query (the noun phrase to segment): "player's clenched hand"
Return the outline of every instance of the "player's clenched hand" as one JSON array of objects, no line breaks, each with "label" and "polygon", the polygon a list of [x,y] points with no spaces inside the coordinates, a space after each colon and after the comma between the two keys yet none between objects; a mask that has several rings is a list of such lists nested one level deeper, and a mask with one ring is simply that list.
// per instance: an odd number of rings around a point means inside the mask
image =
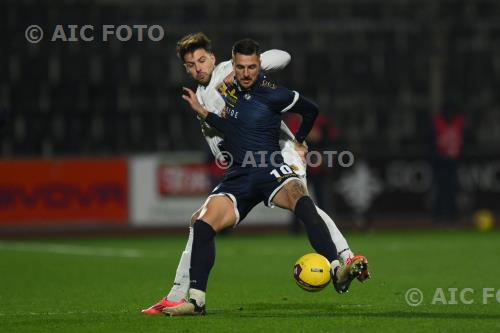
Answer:
[{"label": "player's clenched hand", "polygon": [[230,86],[234,83],[235,73],[234,71],[230,71],[232,72],[230,73],[225,77],[223,81],[226,85],[226,86]]},{"label": "player's clenched hand", "polygon": [[308,151],[308,149],[306,145],[305,144],[301,144],[297,142],[295,142],[294,148],[300,157],[303,164],[306,165],[306,155]]},{"label": "player's clenched hand", "polygon": [[209,112],[205,109],[203,107],[199,102],[195,94],[191,89],[184,87],[183,88],[185,94],[182,95],[182,97],[199,116],[203,119],[207,118],[208,113]]}]

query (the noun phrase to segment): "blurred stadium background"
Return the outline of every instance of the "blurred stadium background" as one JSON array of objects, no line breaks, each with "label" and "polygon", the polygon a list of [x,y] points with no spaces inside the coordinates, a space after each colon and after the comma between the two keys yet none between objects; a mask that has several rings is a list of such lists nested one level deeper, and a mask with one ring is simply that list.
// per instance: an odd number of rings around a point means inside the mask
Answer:
[{"label": "blurred stadium background", "polygon": [[[1,0],[0,9],[0,330],[10,332],[123,332],[153,331],[252,332],[410,331],[499,332],[499,232],[473,232],[473,221],[482,230],[491,229],[500,201],[500,0],[261,0],[243,1],[145,0],[81,0],[53,1]],[[263,50],[276,48],[288,51],[293,58],[286,69],[270,74],[276,81],[318,101],[322,115],[307,141],[312,149],[353,152],[356,160],[351,167],[311,168],[307,174],[313,195],[346,234],[351,248],[369,258],[373,279],[364,285],[354,282],[349,294],[336,295],[332,288],[320,293],[305,293],[294,284],[291,267],[297,258],[311,250],[305,236],[289,236],[286,231],[301,231],[287,212],[263,207],[254,210],[231,237],[217,237],[217,262],[211,274],[207,318],[171,318],[139,316],[139,311],[165,294],[172,283],[191,213],[198,208],[222,172],[212,162],[196,118],[181,99],[181,86],[193,87],[175,54],[175,43],[184,34],[203,30],[212,40],[218,61],[229,59],[233,41],[247,36],[259,41]],[[138,41],[135,33],[129,41],[101,40],[102,25],[161,25],[166,33],[162,41]],[[56,26],[63,26],[68,39],[71,25],[94,25],[94,41],[50,41]],[[29,44],[24,33],[30,25],[39,25],[44,31],[43,41]],[[421,306],[412,307],[407,293],[417,287],[425,295]],[[430,299],[439,290],[456,303]],[[292,128],[297,125],[297,118],[286,119]]]},{"label": "blurred stadium background", "polygon": [[[351,168],[338,167],[311,171],[310,181],[322,206],[344,227],[416,227],[444,223],[469,226],[477,209],[483,209],[482,218],[497,210],[500,199],[500,3],[494,0],[346,1],[306,1],[258,0],[249,2],[172,0],[166,1],[4,1],[0,3],[0,32],[2,43],[0,55],[0,106],[2,111],[0,178],[0,235],[65,230],[124,230],[142,228],[185,227],[191,212],[199,206],[217,178],[197,122],[180,98],[182,85],[193,87],[175,54],[175,42],[186,33],[203,31],[212,39],[219,62],[229,58],[232,42],[247,36],[259,41],[263,49],[279,48],[288,51],[293,58],[287,69],[271,75],[282,84],[299,91],[317,101],[325,117],[316,148],[353,152],[356,161]],[[439,169],[433,120],[444,109],[464,116],[464,130],[451,140],[458,153],[444,157],[447,169]],[[106,24],[123,25],[143,24],[164,26],[165,36],[160,42],[130,40],[123,43],[112,36],[108,42],[101,41],[99,28]],[[56,26],[63,25],[68,36],[68,25],[94,25],[95,41],[49,41]],[[290,216],[276,210],[258,209],[244,225],[288,226]],[[26,27],[37,24],[46,32],[41,42],[32,44],[25,39]]]}]

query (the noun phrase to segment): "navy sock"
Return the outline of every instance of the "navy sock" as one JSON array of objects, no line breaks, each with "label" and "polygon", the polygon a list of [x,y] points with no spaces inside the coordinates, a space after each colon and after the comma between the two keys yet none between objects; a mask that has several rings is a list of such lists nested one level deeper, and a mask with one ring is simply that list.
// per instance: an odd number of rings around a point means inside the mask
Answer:
[{"label": "navy sock", "polygon": [[304,224],[310,243],[316,252],[326,257],[330,262],[338,258],[337,251],[332,239],[329,231],[325,223],[317,211],[314,203],[309,196],[304,196],[297,201],[294,212],[297,218],[299,218]]},{"label": "navy sock", "polygon": [[190,288],[206,291],[208,278],[210,271],[214,264],[215,258],[215,245],[214,238],[216,233],[211,226],[202,220],[196,220],[193,226],[193,241],[190,268]]}]

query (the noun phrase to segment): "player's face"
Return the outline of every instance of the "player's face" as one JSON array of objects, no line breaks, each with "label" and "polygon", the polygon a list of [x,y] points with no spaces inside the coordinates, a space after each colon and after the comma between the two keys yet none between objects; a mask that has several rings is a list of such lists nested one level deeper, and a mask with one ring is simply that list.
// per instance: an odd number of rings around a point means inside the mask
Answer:
[{"label": "player's face", "polygon": [[215,66],[215,57],[212,53],[208,52],[204,49],[200,48],[190,53],[184,54],[184,65],[188,74],[196,81],[200,84],[205,85],[209,83],[213,71]]},{"label": "player's face", "polygon": [[236,79],[238,83],[242,88],[247,89],[251,87],[255,82],[257,78],[260,71],[260,58],[257,54],[249,55],[245,55],[237,53],[233,55],[233,65]]}]

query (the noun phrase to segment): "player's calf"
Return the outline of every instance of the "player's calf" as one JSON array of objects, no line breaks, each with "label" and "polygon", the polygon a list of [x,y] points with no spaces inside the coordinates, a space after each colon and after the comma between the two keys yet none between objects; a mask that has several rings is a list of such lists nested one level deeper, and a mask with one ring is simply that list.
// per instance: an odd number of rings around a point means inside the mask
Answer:
[{"label": "player's calf", "polygon": [[303,182],[299,180],[294,180],[283,186],[273,199],[273,203],[280,207],[291,210],[295,215],[299,219],[303,222],[310,242],[313,248],[320,254],[324,256],[331,262],[337,258],[337,251],[329,231],[323,219],[319,214],[314,203],[308,194]]},{"label": "player's calf", "polygon": [[317,212],[315,204],[309,196],[304,196],[298,200],[295,206],[294,214],[303,222],[310,242],[313,248],[320,254],[326,257],[331,262],[337,258],[337,250],[327,227],[324,221]]}]

